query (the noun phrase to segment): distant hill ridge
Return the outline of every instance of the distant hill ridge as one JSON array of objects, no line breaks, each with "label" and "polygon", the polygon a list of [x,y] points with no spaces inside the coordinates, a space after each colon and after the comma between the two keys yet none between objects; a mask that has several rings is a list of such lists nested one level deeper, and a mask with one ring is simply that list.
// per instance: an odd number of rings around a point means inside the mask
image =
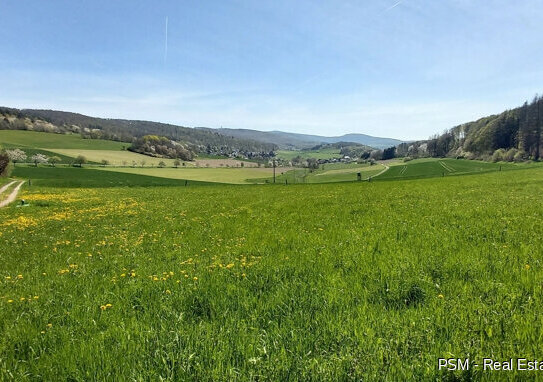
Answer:
[{"label": "distant hill ridge", "polygon": [[27,109],[20,109],[0,107],[0,129],[27,129],[52,132],[77,132],[89,138],[99,138],[119,141],[130,142],[135,138],[150,134],[168,137],[173,140],[189,143],[204,148],[209,146],[210,153],[239,151],[270,152],[279,148],[286,149],[302,149],[325,143],[352,142],[380,149],[400,144],[402,141],[396,139],[376,137],[364,134],[348,134],[336,137],[331,137],[275,131],[268,132],[249,129],[241,129],[196,127],[194,128],[150,121],[100,118],[88,116],[77,113],[53,110]]},{"label": "distant hill ridge", "polygon": [[247,129],[238,129],[222,128],[217,130],[233,137],[257,140],[263,142],[272,143],[283,149],[295,149],[308,148],[318,144],[327,143],[350,142],[361,144],[375,148],[382,149],[401,144],[403,141],[395,139],[370,136],[371,135],[353,133],[340,136],[330,137],[323,136],[275,131],[266,132]]}]

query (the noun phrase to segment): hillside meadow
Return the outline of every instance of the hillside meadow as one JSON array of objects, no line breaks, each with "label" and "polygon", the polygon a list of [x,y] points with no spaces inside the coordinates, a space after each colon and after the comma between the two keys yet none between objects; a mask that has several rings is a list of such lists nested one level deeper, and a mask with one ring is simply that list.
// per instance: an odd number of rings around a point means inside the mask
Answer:
[{"label": "hillside meadow", "polygon": [[184,187],[99,187],[100,176],[86,187],[49,187],[46,182],[24,187],[22,196],[30,205],[0,209],[0,328],[0,380],[433,380],[437,379],[490,380],[515,378],[515,374],[488,374],[472,369],[462,374],[437,371],[437,357],[468,357],[479,361],[482,356],[535,358],[543,352],[541,340],[543,219],[543,170],[534,169],[390,182],[364,182],[304,185],[224,185]]}]

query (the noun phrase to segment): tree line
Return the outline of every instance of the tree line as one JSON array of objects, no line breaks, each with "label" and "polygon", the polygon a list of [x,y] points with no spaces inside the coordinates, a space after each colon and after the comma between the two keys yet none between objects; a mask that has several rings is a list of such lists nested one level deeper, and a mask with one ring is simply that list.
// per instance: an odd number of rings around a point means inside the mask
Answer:
[{"label": "tree line", "polygon": [[450,157],[490,160],[523,161],[528,159],[537,160],[541,159],[541,141],[543,117],[543,97],[535,96],[531,102],[526,102],[520,107],[505,111],[503,113],[482,118],[478,120],[453,127],[442,134],[433,136],[426,141],[415,142],[398,146],[398,153],[403,153],[408,156]]}]

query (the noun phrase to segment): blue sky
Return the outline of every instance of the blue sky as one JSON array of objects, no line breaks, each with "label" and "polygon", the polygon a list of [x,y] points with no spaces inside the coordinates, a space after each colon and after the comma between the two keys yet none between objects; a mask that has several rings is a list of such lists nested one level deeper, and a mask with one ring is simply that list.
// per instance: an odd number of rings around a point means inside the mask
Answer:
[{"label": "blue sky", "polygon": [[434,0],[308,1],[304,0],[238,1],[81,1],[0,0],[0,71],[2,78],[0,105],[22,108],[52,108],[103,117],[153,120],[189,126],[248,128],[328,135],[338,135],[352,132],[406,139],[426,138],[454,125],[514,107],[543,91],[543,2],[539,0],[498,1]]}]

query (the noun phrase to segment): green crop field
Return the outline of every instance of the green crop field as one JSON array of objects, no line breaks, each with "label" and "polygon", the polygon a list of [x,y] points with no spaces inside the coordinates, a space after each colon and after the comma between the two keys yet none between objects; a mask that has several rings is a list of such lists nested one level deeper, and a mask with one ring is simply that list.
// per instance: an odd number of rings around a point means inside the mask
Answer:
[{"label": "green crop field", "polygon": [[[537,358],[543,352],[542,332],[543,220],[543,168],[388,182],[361,182],[301,185],[221,185],[185,187],[97,187],[105,176],[151,178],[146,176],[90,169],[17,168],[14,176],[43,179],[23,188],[21,197],[31,204],[23,209],[14,205],[0,210],[0,328],[0,380],[440,380],[478,380],[487,378],[478,370],[443,374],[437,370],[438,357],[471,357],[475,362],[488,355],[500,360],[515,357]],[[96,183],[69,185],[62,180],[72,177],[80,180],[82,171]],[[520,371],[503,374],[508,379],[521,379]],[[53,171],[80,171],[69,174],[55,175]]]},{"label": "green crop field", "polygon": [[414,178],[432,177],[481,173],[495,171],[517,169],[528,166],[526,164],[494,163],[456,159],[420,159],[410,161],[405,163],[397,162],[393,162],[388,170],[375,178],[377,180],[403,179]]}]

